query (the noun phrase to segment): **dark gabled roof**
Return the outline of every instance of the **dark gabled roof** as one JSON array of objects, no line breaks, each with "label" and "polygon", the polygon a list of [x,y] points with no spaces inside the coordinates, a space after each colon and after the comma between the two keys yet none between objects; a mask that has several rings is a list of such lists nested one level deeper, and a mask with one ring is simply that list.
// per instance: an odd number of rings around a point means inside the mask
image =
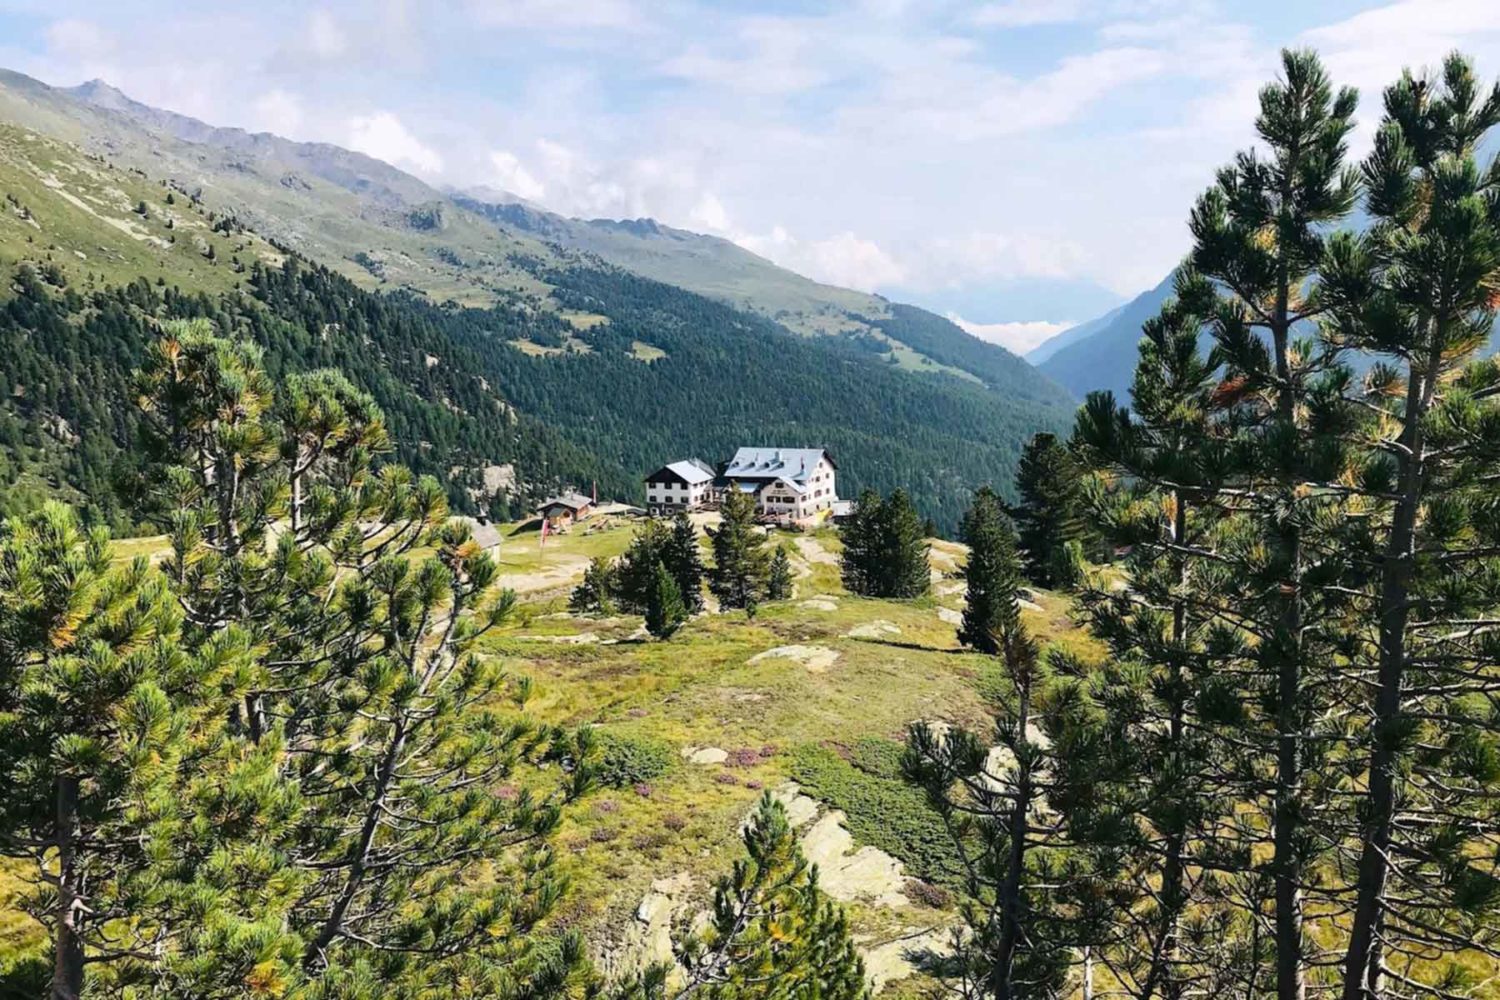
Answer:
[{"label": "dark gabled roof", "polygon": [[539,510],[545,510],[555,507],[563,507],[576,512],[594,504],[593,498],[574,492],[568,492],[549,499],[540,505]]},{"label": "dark gabled roof", "polygon": [[667,473],[688,485],[699,485],[713,480],[715,474],[713,469],[696,457],[670,463],[654,471],[645,477],[645,481],[659,481],[666,478]]}]

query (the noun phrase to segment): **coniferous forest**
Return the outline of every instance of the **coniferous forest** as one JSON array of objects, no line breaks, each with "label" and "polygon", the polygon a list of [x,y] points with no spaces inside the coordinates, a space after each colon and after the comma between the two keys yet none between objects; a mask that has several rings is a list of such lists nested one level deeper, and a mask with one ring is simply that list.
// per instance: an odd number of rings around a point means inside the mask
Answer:
[{"label": "coniferous forest", "polygon": [[[138,421],[131,411],[128,379],[161,319],[205,318],[219,331],[261,344],[272,375],[330,366],[349,373],[387,412],[398,461],[444,481],[457,510],[473,510],[469,491],[483,466],[514,465],[520,487],[488,513],[514,516],[559,487],[597,484],[602,495],[639,500],[641,474],[669,459],[692,455],[716,462],[747,441],[793,440],[828,447],[849,469],[851,482],[906,488],[940,525],[956,527],[963,491],[984,480],[1006,483],[1027,429],[1066,421],[1062,398],[1016,399],[943,375],[919,376],[896,372],[843,338],[797,338],[772,322],[676,288],[605,268],[546,273],[560,305],[609,318],[588,335],[589,352],[537,357],[521,352],[512,342],[562,343],[573,328],[555,313],[525,306],[467,309],[437,306],[408,293],[371,294],[327,270],[291,256],[283,267],[258,264],[246,275],[244,291],[213,298],[138,282],[84,296],[71,291],[59,273],[20,264],[0,316],[0,343],[10,361],[0,373],[0,469],[11,511],[58,490],[77,499],[91,515],[117,527],[139,524],[128,490]],[[666,355],[646,363],[632,354],[635,342],[648,343]]]}]

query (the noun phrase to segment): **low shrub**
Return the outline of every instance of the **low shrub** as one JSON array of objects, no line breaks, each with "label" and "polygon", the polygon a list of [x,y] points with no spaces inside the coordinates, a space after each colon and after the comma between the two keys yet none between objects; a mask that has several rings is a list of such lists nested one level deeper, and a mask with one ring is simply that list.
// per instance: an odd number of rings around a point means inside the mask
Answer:
[{"label": "low shrub", "polygon": [[758,750],[744,748],[731,751],[726,762],[729,766],[738,767],[751,767],[761,763],[762,757]]},{"label": "low shrub", "polygon": [[601,783],[610,787],[623,788],[647,783],[666,774],[675,763],[675,753],[670,745],[658,739],[616,732],[599,733],[600,752],[598,774]]},{"label": "low shrub", "polygon": [[688,824],[687,818],[677,813],[669,813],[662,818],[662,825],[667,829],[673,832],[680,832],[686,828]]},{"label": "low shrub", "polygon": [[849,760],[857,769],[875,777],[893,779],[901,779],[901,759],[905,749],[902,743],[877,737],[865,737],[856,741],[849,751]]},{"label": "low shrub", "polygon": [[[848,829],[857,841],[879,848],[902,861],[910,874],[930,883],[956,889],[962,886],[962,863],[939,814],[932,807],[921,790],[906,783],[902,778],[873,774],[851,763],[831,749],[815,743],[796,747],[791,754],[791,775],[809,794],[844,812]],[[860,758],[869,764],[889,758],[889,749],[873,750]]]},{"label": "low shrub", "polygon": [[949,891],[940,886],[917,879],[909,879],[902,888],[903,892],[913,903],[935,909],[947,909],[953,900]]}]

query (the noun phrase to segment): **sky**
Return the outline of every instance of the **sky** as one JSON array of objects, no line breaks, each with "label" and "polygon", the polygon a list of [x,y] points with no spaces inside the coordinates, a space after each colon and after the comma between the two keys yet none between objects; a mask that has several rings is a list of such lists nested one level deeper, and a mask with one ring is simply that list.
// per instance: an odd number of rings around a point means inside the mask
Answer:
[{"label": "sky", "polygon": [[1187,250],[1187,209],[1221,163],[1252,142],[1257,90],[1275,74],[1281,47],[1308,45],[1321,51],[1335,81],[1362,91],[1356,154],[1368,144],[1382,89],[1405,66],[1433,66],[1454,47],[1473,55],[1483,76],[1500,76],[1500,3],[1495,0],[1259,0],[1253,3],[1206,0],[760,0],[506,0],[165,3],[152,0],[0,0],[0,64],[61,86],[101,78],[139,100],[212,122],[355,147],[440,185],[501,190],[570,216],[656,219],[725,238],[811,277],[945,312],[977,335],[1023,350],[1156,284]]}]

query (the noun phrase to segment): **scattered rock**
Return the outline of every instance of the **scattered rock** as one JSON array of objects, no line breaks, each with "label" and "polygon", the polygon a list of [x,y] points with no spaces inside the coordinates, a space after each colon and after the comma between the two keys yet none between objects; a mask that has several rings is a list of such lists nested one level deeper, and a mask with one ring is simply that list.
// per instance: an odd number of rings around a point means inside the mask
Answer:
[{"label": "scattered rock", "polygon": [[[819,807],[816,800],[802,793],[798,784],[794,782],[788,782],[772,791],[772,796],[782,804],[787,814],[790,825],[795,829],[803,827],[816,817]],[[747,815],[747,824],[753,813]]]},{"label": "scattered rock", "polygon": [[869,639],[880,639],[889,636],[902,634],[900,626],[885,620],[875,620],[855,627],[845,634],[848,638]]},{"label": "scattered rock", "polygon": [[838,605],[836,599],[832,598],[824,598],[820,597],[801,601],[798,606],[803,609],[808,610],[826,611],[830,612],[838,610]]},{"label": "scattered rock", "polygon": [[690,763],[697,765],[712,765],[724,763],[728,757],[728,752],[722,748],[714,747],[705,747],[701,748],[689,747],[683,749],[682,756]]},{"label": "scattered rock", "polygon": [[808,861],[818,866],[820,887],[833,898],[843,902],[860,901],[890,908],[910,907],[910,900],[903,891],[905,880],[902,863],[879,849],[867,845],[855,850],[853,838],[844,825],[845,815],[837,810],[826,813],[809,827],[801,838],[801,846]]},{"label": "scattered rock", "polygon": [[855,942],[861,951],[866,974],[872,993],[877,993],[888,983],[911,976],[915,969],[908,956],[930,951],[942,955],[952,954],[951,930],[943,927],[906,929],[896,938],[879,943],[859,941]]},{"label": "scattered rock", "polygon": [[939,619],[948,624],[958,625],[962,623],[963,613],[957,610],[944,607],[938,607],[937,612]]},{"label": "scattered rock", "polygon": [[964,592],[966,588],[966,582],[949,582],[934,589],[937,596],[949,596]]},{"label": "scattered rock", "polygon": [[619,949],[607,963],[616,974],[627,974],[657,963],[671,964],[674,959],[672,948],[672,932],[674,923],[685,905],[693,883],[691,873],[684,872],[670,877],[655,880],[637,908],[634,921],[627,927]]},{"label": "scattered rock", "polygon": [[837,651],[821,646],[789,645],[774,648],[751,657],[749,663],[755,663],[774,658],[788,659],[801,664],[813,673],[821,673],[825,671],[837,661],[840,655]]}]

